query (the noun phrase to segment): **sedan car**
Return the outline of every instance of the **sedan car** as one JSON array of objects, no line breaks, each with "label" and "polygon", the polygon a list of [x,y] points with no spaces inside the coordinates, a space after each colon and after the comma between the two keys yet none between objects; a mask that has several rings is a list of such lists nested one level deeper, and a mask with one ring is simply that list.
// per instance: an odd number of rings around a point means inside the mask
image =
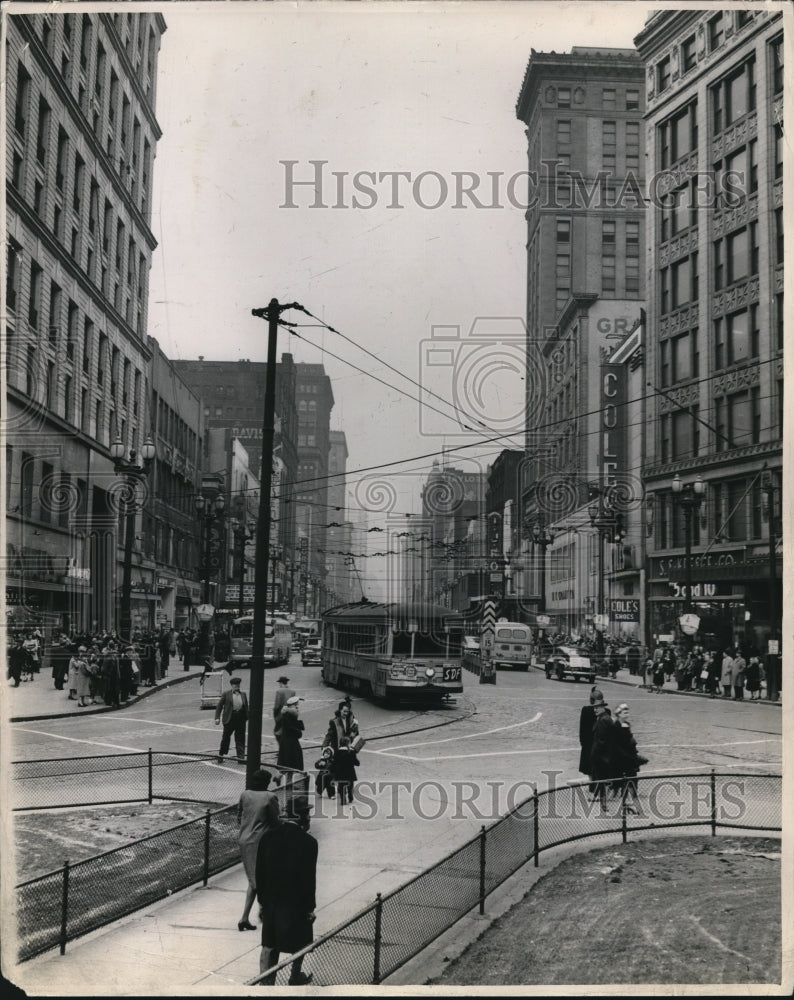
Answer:
[{"label": "sedan car", "polygon": [[321,665],[322,661],[321,650],[321,640],[317,639],[313,639],[308,641],[301,651],[301,661],[303,666]]},{"label": "sedan car", "polygon": [[585,679],[591,684],[595,683],[595,668],[590,659],[588,650],[573,646],[556,646],[545,662],[545,669],[546,677],[550,679],[553,676],[562,681],[568,676],[576,680]]}]

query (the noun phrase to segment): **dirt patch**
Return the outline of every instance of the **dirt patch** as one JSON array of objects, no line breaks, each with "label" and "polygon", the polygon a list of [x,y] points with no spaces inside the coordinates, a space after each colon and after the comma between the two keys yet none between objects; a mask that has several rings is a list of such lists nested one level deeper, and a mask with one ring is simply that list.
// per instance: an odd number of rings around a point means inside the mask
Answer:
[{"label": "dirt patch", "polygon": [[773,838],[721,837],[669,837],[596,850],[569,859],[540,879],[524,899],[491,925],[487,931],[429,985],[491,985],[777,983],[781,981],[781,882],[780,841]]},{"label": "dirt patch", "polygon": [[203,804],[163,802],[113,806],[97,806],[78,809],[14,814],[14,831],[17,867],[16,884],[61,867],[67,859],[71,864],[155,834],[206,814],[207,806]]}]

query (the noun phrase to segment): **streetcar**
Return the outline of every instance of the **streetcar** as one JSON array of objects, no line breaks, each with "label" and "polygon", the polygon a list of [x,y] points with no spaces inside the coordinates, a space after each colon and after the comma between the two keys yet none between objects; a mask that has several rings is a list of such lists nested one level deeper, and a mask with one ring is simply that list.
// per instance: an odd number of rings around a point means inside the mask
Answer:
[{"label": "streetcar", "polygon": [[[278,666],[287,664],[290,654],[292,633],[290,624],[285,615],[266,615],[264,664]],[[247,615],[235,619],[232,623],[230,631],[231,649],[230,662],[239,667],[249,665],[252,653],[253,615]]]},{"label": "streetcar", "polygon": [[461,662],[463,633],[463,622],[459,614],[437,605],[414,602],[377,603],[364,600],[339,606],[323,613],[322,658],[323,681],[327,684],[391,703],[439,701],[463,690]]}]

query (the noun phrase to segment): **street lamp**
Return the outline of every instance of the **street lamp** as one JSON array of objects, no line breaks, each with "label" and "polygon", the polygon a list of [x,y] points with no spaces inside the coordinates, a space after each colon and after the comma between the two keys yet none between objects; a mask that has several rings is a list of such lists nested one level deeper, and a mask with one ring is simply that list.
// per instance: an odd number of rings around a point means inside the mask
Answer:
[{"label": "street lamp", "polygon": [[692,538],[692,519],[699,509],[705,495],[705,485],[700,475],[692,482],[683,483],[677,473],[672,482],[672,489],[673,495],[683,511],[685,534],[685,577],[684,614],[690,614],[692,607],[692,560],[691,556]]},{"label": "street lamp", "polygon": [[245,613],[244,591],[245,575],[245,553],[247,542],[254,538],[255,530],[254,525],[246,522],[244,518],[238,518],[233,523],[233,532],[239,560],[239,593],[238,597],[239,611],[239,616],[243,617]]},{"label": "street lamp", "polygon": [[539,611],[544,614],[546,610],[546,551],[548,547],[554,540],[554,535],[549,529],[537,522],[533,525],[531,534],[533,543],[540,548],[540,590]]},{"label": "street lamp", "polygon": [[142,466],[138,464],[136,450],[130,450],[128,459],[124,458],[124,444],[119,436],[110,444],[110,455],[113,460],[115,473],[123,478],[125,486],[123,498],[123,505],[125,517],[125,539],[119,631],[121,639],[129,643],[132,639],[131,591],[132,550],[135,532],[136,496],[138,483],[146,480],[156,453],[156,447],[148,435],[141,448]]},{"label": "street lamp", "polygon": [[[210,602],[210,579],[217,571],[221,563],[221,548],[217,524],[224,518],[225,498],[220,488],[215,487],[213,492],[200,493],[195,498],[195,508],[199,518],[201,529],[201,543],[202,559],[201,564],[202,588],[202,603],[207,606]],[[203,664],[210,651],[209,635],[210,629],[210,619],[206,618],[200,621],[199,632],[199,658]]]},{"label": "street lamp", "polygon": [[603,655],[605,650],[604,631],[606,627],[604,601],[604,542],[621,543],[625,533],[622,513],[616,509],[609,488],[598,485],[589,486],[591,501],[588,505],[588,513],[591,525],[598,532],[598,549],[597,612],[601,628],[596,628],[596,646],[598,656]]}]

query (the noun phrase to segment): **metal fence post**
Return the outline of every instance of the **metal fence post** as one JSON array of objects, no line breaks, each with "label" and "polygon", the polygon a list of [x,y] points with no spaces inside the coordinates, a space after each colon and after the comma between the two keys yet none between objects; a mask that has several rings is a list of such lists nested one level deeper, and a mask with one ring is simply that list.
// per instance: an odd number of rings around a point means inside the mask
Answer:
[{"label": "metal fence post", "polygon": [[716,787],[715,771],[712,767],[710,776],[711,794],[711,826],[712,836],[716,836],[717,820]]},{"label": "metal fence post", "polygon": [[152,749],[151,746],[148,750],[148,803],[152,805],[153,799],[153,758]]},{"label": "metal fence post", "polygon": [[621,810],[622,814],[622,843],[627,844],[627,814],[628,810],[626,804],[627,790],[624,786],[622,790],[622,806]]},{"label": "metal fence post", "polygon": [[381,981],[380,968],[382,925],[382,898],[379,892],[376,897],[375,920],[374,945],[373,968],[373,977],[372,984],[379,985]]},{"label": "metal fence post", "polygon": [[60,954],[65,955],[67,939],[67,922],[68,900],[69,876],[69,860],[64,863],[63,871],[62,890],[61,923],[60,936]]},{"label": "metal fence post", "polygon": [[533,824],[534,846],[534,866],[539,867],[539,800],[537,788],[533,795]]},{"label": "metal fence post", "polygon": [[479,911],[480,915],[484,915],[484,906],[486,887],[485,874],[486,876],[486,829],[484,825],[481,827],[480,842],[480,896]]},{"label": "metal fence post", "polygon": [[211,812],[207,809],[205,819],[204,844],[204,870],[203,883],[205,887],[208,883],[209,873],[210,834]]}]

